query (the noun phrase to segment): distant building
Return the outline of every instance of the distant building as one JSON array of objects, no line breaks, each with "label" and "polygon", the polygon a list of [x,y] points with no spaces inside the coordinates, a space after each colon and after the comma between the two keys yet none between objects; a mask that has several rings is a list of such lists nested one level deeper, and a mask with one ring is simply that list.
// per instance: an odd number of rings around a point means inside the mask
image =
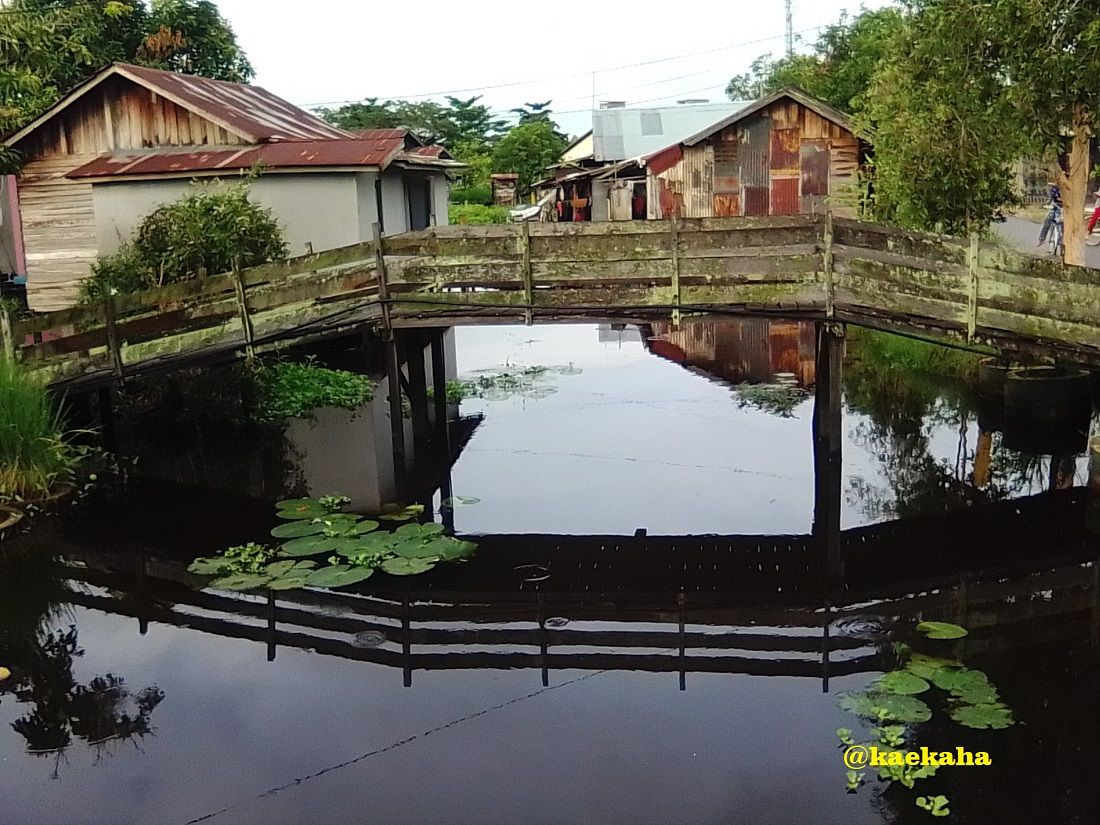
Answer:
[{"label": "distant building", "polygon": [[849,116],[795,89],[774,93],[684,139],[644,158],[650,218],[784,215],[822,211],[827,207],[854,213],[858,203],[858,172],[871,146],[856,136]]},{"label": "distant building", "polygon": [[260,165],[265,173],[252,187],[253,199],[272,210],[284,229],[293,255],[369,241],[375,221],[389,234],[447,223],[448,174],[461,167],[438,146],[427,147],[404,130],[375,130],[354,134],[335,127],[260,88],[116,63],[76,88],[43,115],[3,141],[21,153],[24,163],[12,201],[0,209],[0,250],[17,274],[26,274],[30,307],[38,311],[58,310],[73,304],[96,256],[116,251],[147,213],[186,194],[191,181],[232,177]]}]

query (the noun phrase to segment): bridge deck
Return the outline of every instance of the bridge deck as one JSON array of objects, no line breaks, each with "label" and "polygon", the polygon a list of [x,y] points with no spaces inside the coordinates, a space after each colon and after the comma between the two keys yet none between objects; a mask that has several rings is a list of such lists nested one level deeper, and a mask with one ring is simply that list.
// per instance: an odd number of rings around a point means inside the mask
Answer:
[{"label": "bridge deck", "polygon": [[440,227],[300,258],[115,298],[103,306],[80,307],[9,323],[4,346],[60,384],[83,385],[191,363],[211,355],[372,324],[449,326],[459,324],[711,313],[779,313],[906,329],[934,329],[1007,348],[1037,347],[1100,364],[1100,272],[961,239],[908,232],[824,215],[583,224],[536,224]]}]

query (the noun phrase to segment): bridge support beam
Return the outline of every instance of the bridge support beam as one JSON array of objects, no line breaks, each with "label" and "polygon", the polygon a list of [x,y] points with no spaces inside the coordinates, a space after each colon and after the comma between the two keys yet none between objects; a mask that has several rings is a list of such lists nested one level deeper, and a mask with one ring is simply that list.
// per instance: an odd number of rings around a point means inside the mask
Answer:
[{"label": "bridge support beam", "polygon": [[407,493],[407,469],[404,434],[404,422],[401,389],[401,360],[399,343],[393,331],[389,330],[386,334],[384,345],[389,401],[389,411],[391,427],[391,446],[393,459],[396,496],[397,500],[403,500]]},{"label": "bridge support beam", "polygon": [[827,572],[827,596],[843,588],[844,578],[843,561],[841,555],[842,449],[842,365],[844,350],[844,325],[830,322],[822,322],[817,324],[817,340],[815,396],[813,419],[813,445],[815,476],[815,501],[813,525],[813,534],[821,551],[822,561]]}]

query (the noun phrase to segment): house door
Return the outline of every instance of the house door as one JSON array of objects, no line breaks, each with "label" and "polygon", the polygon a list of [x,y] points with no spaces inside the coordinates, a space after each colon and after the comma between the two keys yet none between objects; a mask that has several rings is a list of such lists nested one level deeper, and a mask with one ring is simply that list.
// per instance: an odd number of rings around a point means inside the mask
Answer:
[{"label": "house door", "polygon": [[407,179],[406,184],[410,232],[427,228],[431,225],[431,216],[432,212],[431,183],[430,179],[425,178]]}]

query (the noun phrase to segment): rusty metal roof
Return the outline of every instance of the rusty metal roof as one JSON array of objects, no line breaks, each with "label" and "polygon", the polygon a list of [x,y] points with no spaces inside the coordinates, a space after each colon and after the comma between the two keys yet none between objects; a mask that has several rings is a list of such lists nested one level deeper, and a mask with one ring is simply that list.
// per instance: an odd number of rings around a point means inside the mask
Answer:
[{"label": "rusty metal roof", "polygon": [[290,141],[245,147],[190,151],[168,151],[104,155],[69,173],[70,178],[126,177],[217,173],[221,171],[247,169],[258,164],[271,169],[331,167],[367,167],[384,168],[405,151],[403,138],[390,138],[381,140],[344,139],[340,140]]},{"label": "rusty metal roof", "polygon": [[353,134],[333,126],[304,110],[259,87],[158,70],[116,62],[70,92],[42,115],[7,138],[5,144],[11,146],[22,139],[110,77],[120,76],[147,89],[246,140],[253,143],[352,138]]}]

